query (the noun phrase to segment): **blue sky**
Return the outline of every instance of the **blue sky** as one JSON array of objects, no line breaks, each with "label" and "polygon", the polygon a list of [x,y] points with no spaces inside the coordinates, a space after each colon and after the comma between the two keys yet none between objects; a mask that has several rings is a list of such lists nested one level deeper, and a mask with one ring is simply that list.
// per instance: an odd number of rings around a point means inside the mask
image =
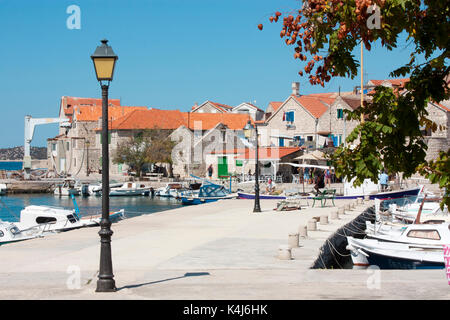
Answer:
[{"label": "blue sky", "polygon": [[[291,82],[299,81],[302,94],[336,91],[350,91],[361,80],[340,78],[333,79],[325,88],[310,85],[306,77],[300,78],[298,72],[303,66],[293,58],[293,47],[286,46],[279,36],[282,23],[272,24],[267,20],[274,11],[288,12],[298,7],[300,1],[288,0],[82,0],[78,1],[52,0],[0,0],[0,34],[3,44],[0,53],[0,87],[2,116],[0,116],[0,148],[23,145],[24,116],[29,114],[35,117],[58,117],[60,96],[100,97],[100,90],[90,57],[101,39],[106,38],[119,57],[114,80],[110,88],[110,98],[120,98],[123,105],[134,105],[188,111],[193,104],[210,100],[232,105],[250,101],[265,109],[270,101],[283,101],[291,92]],[[389,52],[379,44],[364,56],[365,77],[372,79],[386,79],[390,71],[408,61],[409,51],[402,46],[394,52]],[[46,138],[56,136],[58,125],[37,126],[32,146],[46,146]],[[65,24],[69,16],[66,12],[67,7],[74,4],[81,8],[81,30],[69,30]],[[264,24],[263,32],[256,29],[259,22]],[[354,53],[359,57],[359,49]]]}]

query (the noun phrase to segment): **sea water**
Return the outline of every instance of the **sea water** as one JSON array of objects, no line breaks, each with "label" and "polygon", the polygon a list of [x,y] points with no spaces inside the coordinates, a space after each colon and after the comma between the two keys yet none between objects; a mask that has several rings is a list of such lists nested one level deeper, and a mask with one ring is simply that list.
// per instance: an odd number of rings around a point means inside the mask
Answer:
[{"label": "sea water", "polygon": [[22,170],[23,168],[23,162],[21,161],[0,161],[0,170],[5,170],[9,171]]},{"label": "sea water", "polygon": [[[0,196],[0,219],[4,221],[15,222],[19,221],[20,213],[26,206],[33,205],[42,205],[58,207],[62,207],[66,209],[75,209],[72,198],[65,196],[56,196],[52,194],[11,194],[9,195]],[[128,218],[177,208],[181,206],[181,202],[173,198],[163,198],[147,196],[125,196],[121,197],[110,197],[110,212],[125,209],[125,216]],[[80,211],[81,216],[85,216],[101,214],[102,208],[102,197],[96,196],[91,196],[87,197],[77,196],[75,199]]]}]

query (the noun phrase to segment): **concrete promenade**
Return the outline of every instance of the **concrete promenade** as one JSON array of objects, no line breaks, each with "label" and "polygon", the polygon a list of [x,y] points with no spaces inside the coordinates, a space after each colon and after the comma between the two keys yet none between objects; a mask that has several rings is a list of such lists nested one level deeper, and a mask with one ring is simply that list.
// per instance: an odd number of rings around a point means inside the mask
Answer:
[{"label": "concrete promenade", "polygon": [[289,232],[298,230],[299,225],[306,225],[311,218],[331,213],[348,200],[336,200],[336,207],[314,208],[283,212],[274,211],[277,201],[267,200],[261,201],[263,213],[252,214],[253,200],[223,200],[215,203],[182,208],[124,220],[112,225],[114,233],[112,242],[114,273],[118,291],[114,293],[95,293],[100,247],[98,227],[80,229],[22,242],[0,246],[0,299],[192,299],[196,300],[235,299],[407,299],[450,299],[450,288],[446,279],[445,270],[408,271],[402,270],[314,270],[308,269],[318,256],[319,249],[330,235],[357,216],[372,203],[367,202],[326,225],[317,224],[318,231],[308,231],[308,238],[300,240],[301,247],[292,250],[294,260],[278,260],[277,255],[279,245],[287,245]]}]

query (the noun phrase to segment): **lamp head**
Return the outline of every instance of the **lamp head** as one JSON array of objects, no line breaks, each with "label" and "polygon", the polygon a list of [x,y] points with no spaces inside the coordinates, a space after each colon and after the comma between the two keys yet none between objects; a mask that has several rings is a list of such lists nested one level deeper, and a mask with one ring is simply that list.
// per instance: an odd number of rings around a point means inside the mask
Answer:
[{"label": "lamp head", "polygon": [[112,81],[116,62],[118,60],[118,56],[114,52],[112,48],[107,44],[109,40],[103,39],[105,40],[101,40],[102,45],[98,46],[95,51],[91,58],[93,61],[98,82],[99,81]]}]

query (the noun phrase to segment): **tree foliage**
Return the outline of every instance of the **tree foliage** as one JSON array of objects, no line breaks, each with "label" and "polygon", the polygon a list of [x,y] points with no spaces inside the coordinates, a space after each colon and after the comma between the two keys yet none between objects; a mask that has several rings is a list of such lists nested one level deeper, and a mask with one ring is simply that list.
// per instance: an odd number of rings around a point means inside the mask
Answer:
[{"label": "tree foliage", "polygon": [[169,139],[170,131],[156,128],[136,132],[126,140],[118,144],[112,159],[113,163],[124,163],[135,169],[137,177],[141,177],[143,166],[149,163],[167,163],[172,164],[171,153],[175,143]]},{"label": "tree foliage", "polygon": [[[299,76],[307,75],[311,84],[322,86],[336,76],[355,78],[358,73],[359,62],[351,53],[361,42],[369,52],[373,44],[378,41],[389,50],[397,49],[399,36],[406,33],[411,50],[410,59],[406,63],[390,73],[391,78],[409,75],[409,80],[401,91],[394,91],[389,88],[377,87],[371,100],[362,108],[346,113],[347,118],[358,120],[363,112],[365,121],[361,122],[347,138],[347,142],[359,142],[355,148],[340,147],[333,156],[337,174],[345,177],[349,180],[356,177],[356,185],[361,184],[366,177],[378,182],[378,171],[384,168],[391,172],[403,172],[406,178],[417,172],[428,177],[432,183],[439,182],[440,187],[448,189],[450,178],[448,150],[443,150],[437,160],[428,162],[425,159],[427,146],[422,135],[421,127],[435,131],[439,129],[435,123],[429,119],[426,107],[429,101],[438,102],[449,99],[449,89],[448,84],[449,68],[448,63],[450,42],[449,1],[432,0],[308,0],[303,2],[302,7],[292,12],[283,14],[278,11],[268,19],[272,22],[276,22],[283,17],[283,24],[280,36],[288,46],[294,46],[294,58],[306,64],[299,72]],[[380,27],[373,27],[373,19],[379,17]],[[450,199],[447,192],[443,201],[450,205]]]}]

